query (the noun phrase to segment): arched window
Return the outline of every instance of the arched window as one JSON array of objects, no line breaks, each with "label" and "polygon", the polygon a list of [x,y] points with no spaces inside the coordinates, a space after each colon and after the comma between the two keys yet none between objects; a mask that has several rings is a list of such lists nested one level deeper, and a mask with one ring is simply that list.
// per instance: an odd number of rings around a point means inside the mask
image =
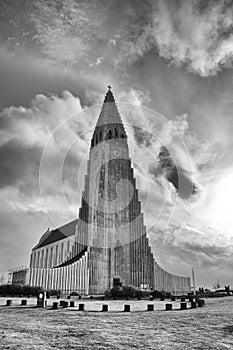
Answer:
[{"label": "arched window", "polygon": [[99,141],[102,141],[102,131],[100,131],[99,136]]},{"label": "arched window", "polygon": [[109,130],[108,135],[108,139],[112,139],[112,132],[113,131]]},{"label": "arched window", "polygon": [[114,137],[117,138],[118,138],[118,132],[116,128],[115,129],[115,133]]},{"label": "arched window", "polygon": [[95,146],[94,145],[94,139],[92,139],[91,142],[91,147]]},{"label": "arched window", "polygon": [[98,143],[98,134],[96,134],[96,140],[95,145],[99,144]]}]

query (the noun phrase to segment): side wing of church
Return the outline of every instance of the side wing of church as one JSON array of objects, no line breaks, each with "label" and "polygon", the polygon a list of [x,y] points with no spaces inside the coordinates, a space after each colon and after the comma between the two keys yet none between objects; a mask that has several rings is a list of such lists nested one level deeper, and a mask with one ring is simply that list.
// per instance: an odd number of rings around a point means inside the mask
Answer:
[{"label": "side wing of church", "polygon": [[30,286],[42,286],[45,290],[52,289],[60,290],[64,293],[76,292],[80,294],[94,295],[103,294],[107,290],[117,285],[129,285],[141,288],[148,288],[180,294],[190,292],[190,278],[171,274],[162,269],[155,261],[147,236],[133,170],[130,159],[126,132],[116,105],[113,95],[110,88],[106,95],[92,138],[81,206],[79,212],[79,218],[57,229],[46,232],[32,251],[30,263]]}]

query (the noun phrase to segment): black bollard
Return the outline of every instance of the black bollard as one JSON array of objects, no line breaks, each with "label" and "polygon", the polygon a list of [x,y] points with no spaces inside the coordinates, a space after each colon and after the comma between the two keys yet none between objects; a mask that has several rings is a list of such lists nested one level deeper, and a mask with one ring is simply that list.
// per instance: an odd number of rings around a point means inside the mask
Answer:
[{"label": "black bollard", "polygon": [[154,300],[153,296],[150,296],[150,301],[153,301]]},{"label": "black bollard", "polygon": [[102,312],[107,312],[108,310],[108,305],[104,304],[103,306],[102,304]]},{"label": "black bollard", "polygon": [[130,312],[130,305],[126,304],[125,306],[124,304],[124,312]]},{"label": "black bollard", "polygon": [[68,302],[66,301],[64,301],[62,306],[63,308],[67,308],[68,306]]},{"label": "black bollard", "polygon": [[84,311],[84,304],[79,304],[79,311]]},{"label": "black bollard", "polygon": [[187,303],[185,302],[181,302],[180,305],[180,309],[183,310],[187,309]]},{"label": "black bollard", "polygon": [[57,295],[57,299],[60,299],[60,295]]},{"label": "black bollard", "polygon": [[173,305],[171,304],[165,304],[165,310],[167,311],[172,310]]},{"label": "black bollard", "polygon": [[154,311],[154,305],[152,304],[148,304],[147,307],[147,311]]},{"label": "black bollard", "polygon": [[58,302],[53,302],[52,310],[53,309],[58,309]]},{"label": "black bollard", "polygon": [[64,301],[62,300],[60,300],[60,304],[58,305],[63,306]]},{"label": "black bollard", "polygon": [[7,300],[6,302],[6,306],[11,306],[12,304],[12,300]]},{"label": "black bollard", "polygon": [[70,307],[74,307],[75,306],[75,302],[74,301],[70,301]]},{"label": "black bollard", "polygon": [[198,303],[198,307],[203,307],[204,305],[203,300],[199,299],[197,303]]},{"label": "black bollard", "polygon": [[191,307],[192,309],[197,307],[197,305],[195,301],[192,301],[191,303]]},{"label": "black bollard", "polygon": [[26,306],[27,304],[27,300],[21,300],[21,304],[22,306]]}]

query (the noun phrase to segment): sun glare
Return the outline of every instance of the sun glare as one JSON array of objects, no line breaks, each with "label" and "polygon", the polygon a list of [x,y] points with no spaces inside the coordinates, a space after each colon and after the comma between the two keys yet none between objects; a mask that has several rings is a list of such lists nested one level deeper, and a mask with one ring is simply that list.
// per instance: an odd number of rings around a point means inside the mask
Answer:
[{"label": "sun glare", "polygon": [[210,207],[211,215],[213,220],[215,224],[220,224],[224,227],[233,224],[233,172],[225,176],[220,180],[217,183],[213,190],[212,199],[210,203]]}]

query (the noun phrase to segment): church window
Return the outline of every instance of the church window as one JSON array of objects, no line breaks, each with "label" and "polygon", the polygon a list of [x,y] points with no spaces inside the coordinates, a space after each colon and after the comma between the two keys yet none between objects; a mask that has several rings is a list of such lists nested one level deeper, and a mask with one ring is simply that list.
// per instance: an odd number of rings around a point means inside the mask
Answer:
[{"label": "church window", "polygon": [[37,263],[37,268],[41,267],[40,266],[40,252],[38,252]]},{"label": "church window", "polygon": [[100,131],[99,136],[99,141],[103,140],[102,139],[102,131]]},{"label": "church window", "polygon": [[53,259],[53,247],[51,247],[50,252],[50,258],[49,267],[52,267]]},{"label": "church window", "polygon": [[44,266],[44,250],[42,250],[41,263],[41,268],[45,267]]},{"label": "church window", "polygon": [[118,138],[118,132],[116,128],[115,129],[115,138]]},{"label": "church window", "polygon": [[45,267],[48,267],[48,248],[46,249],[45,262]]},{"label": "church window", "polygon": [[62,242],[61,247],[61,262],[63,262],[63,253],[64,245]]},{"label": "church window", "polygon": [[56,245],[55,258],[55,265],[59,264],[58,263],[58,245]]},{"label": "church window", "polygon": [[112,139],[112,133],[111,128],[108,133],[108,135],[107,139]]}]

